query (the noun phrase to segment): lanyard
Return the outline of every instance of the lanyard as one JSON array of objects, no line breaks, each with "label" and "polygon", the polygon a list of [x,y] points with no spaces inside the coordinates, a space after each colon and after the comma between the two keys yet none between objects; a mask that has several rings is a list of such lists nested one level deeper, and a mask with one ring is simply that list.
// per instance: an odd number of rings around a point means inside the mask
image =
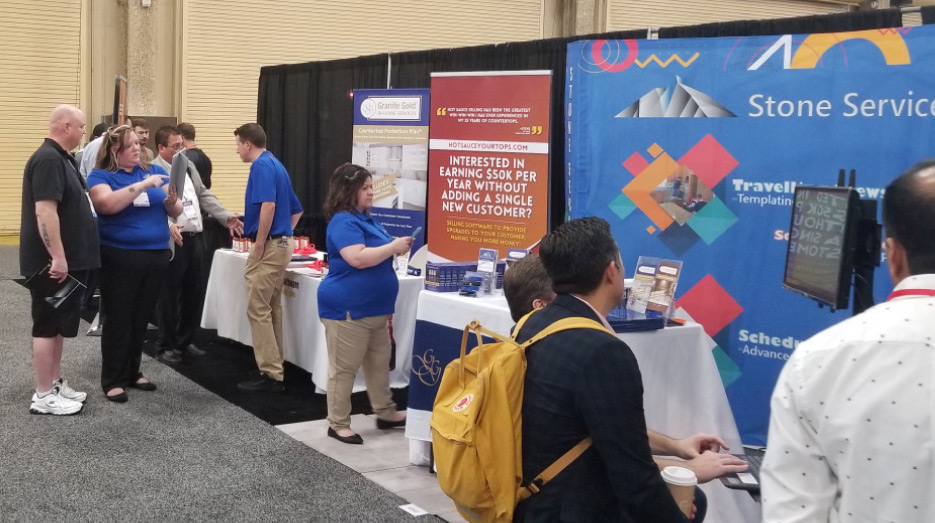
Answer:
[{"label": "lanyard", "polygon": [[887,302],[896,298],[907,296],[935,296],[935,290],[929,289],[903,289],[901,290],[894,291],[888,296]]}]

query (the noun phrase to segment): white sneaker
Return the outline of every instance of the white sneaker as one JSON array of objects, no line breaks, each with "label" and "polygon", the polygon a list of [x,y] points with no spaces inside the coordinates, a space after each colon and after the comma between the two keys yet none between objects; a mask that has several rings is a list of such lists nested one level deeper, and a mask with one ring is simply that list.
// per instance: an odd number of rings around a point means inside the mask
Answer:
[{"label": "white sneaker", "polygon": [[60,379],[53,383],[53,391],[57,386],[59,389],[59,395],[67,399],[81,403],[84,403],[87,398],[87,393],[74,390],[74,389],[69,386],[67,380]]},{"label": "white sneaker", "polygon": [[82,410],[83,404],[63,397],[59,395],[55,387],[52,392],[41,398],[34,392],[30,409],[30,413],[35,414],[68,415],[76,414]]}]

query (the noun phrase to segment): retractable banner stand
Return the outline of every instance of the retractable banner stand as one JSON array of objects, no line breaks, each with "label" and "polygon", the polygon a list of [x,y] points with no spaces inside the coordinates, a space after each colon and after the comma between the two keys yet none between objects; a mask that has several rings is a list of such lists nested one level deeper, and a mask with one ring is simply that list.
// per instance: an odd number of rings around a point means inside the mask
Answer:
[{"label": "retractable banner stand", "polygon": [[[352,162],[367,168],[373,175],[374,204],[371,212],[393,236],[408,236],[425,225],[428,148],[429,89],[385,89],[381,90],[354,90],[355,113],[354,117]],[[424,243],[424,234],[420,232],[415,237],[412,252],[416,252]]]},{"label": "retractable banner stand", "polygon": [[479,248],[496,248],[502,260],[510,248],[529,249],[535,246],[546,232],[548,216],[550,101],[551,71],[516,71],[510,72],[456,73],[432,73],[431,123],[430,127],[428,261],[467,261],[478,259]]},{"label": "retractable banner stand", "polygon": [[[567,63],[567,208],[571,218],[595,215],[609,220],[630,272],[639,255],[683,260],[683,270],[677,291],[676,316],[697,320],[705,328],[744,443],[766,443],[769,414],[769,399],[781,368],[799,342],[850,316],[850,311],[832,312],[781,287],[795,185],[835,185],[839,169],[855,169],[861,198],[881,200],[884,186],[912,164],[935,155],[935,26],[838,33],[670,40],[593,40],[569,44]],[[885,264],[876,271],[874,294],[878,304],[892,287]]]}]

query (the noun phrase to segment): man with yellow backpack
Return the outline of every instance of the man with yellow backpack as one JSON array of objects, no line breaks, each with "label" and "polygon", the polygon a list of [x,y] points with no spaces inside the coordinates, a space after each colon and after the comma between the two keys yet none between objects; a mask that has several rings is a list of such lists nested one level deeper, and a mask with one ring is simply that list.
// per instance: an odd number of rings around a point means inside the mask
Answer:
[{"label": "man with yellow backpack", "polygon": [[[514,521],[675,522],[686,521],[665,484],[651,454],[643,411],[642,380],[637,362],[629,347],[615,336],[592,330],[580,329],[556,333],[531,346],[526,354],[527,364],[522,411],[522,457],[524,485],[585,437],[590,437],[593,445],[537,493],[518,505]],[[622,302],[624,291],[624,268],[608,223],[600,218],[582,218],[562,224],[542,240],[539,253],[557,296],[549,305],[533,315],[519,331],[515,339],[522,342],[563,318],[581,317],[604,322],[610,310]]]},{"label": "man with yellow backpack", "polygon": [[[542,240],[539,253],[557,295],[550,305],[521,319],[512,339],[500,337],[473,323],[465,329],[461,358],[447,367],[435,402],[431,426],[440,484],[468,521],[671,522],[688,521],[674,501],[652,458],[643,412],[642,381],[636,359],[625,343],[619,340],[603,319],[624,297],[624,274],[620,255],[606,220],[585,217],[562,224]],[[466,355],[467,337],[474,330],[480,346]],[[495,337],[496,343],[480,344],[481,333]]]}]

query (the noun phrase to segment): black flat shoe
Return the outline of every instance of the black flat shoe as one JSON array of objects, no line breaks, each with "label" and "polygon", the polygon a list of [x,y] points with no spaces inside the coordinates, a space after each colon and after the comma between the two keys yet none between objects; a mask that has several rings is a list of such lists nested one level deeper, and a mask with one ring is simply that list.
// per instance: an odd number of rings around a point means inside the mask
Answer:
[{"label": "black flat shoe", "polygon": [[385,430],[401,427],[405,427],[406,423],[406,419],[395,421],[389,420],[385,420],[378,418],[376,420],[376,426],[378,429]]},{"label": "black flat shoe", "polygon": [[195,357],[197,358],[203,356],[207,353],[193,344],[190,344],[183,349],[180,354],[184,356]]},{"label": "black flat shoe", "polygon": [[176,365],[182,362],[182,357],[171,350],[163,350],[158,352],[155,358],[159,361],[168,365]]},{"label": "black flat shoe", "polygon": [[328,436],[347,444],[354,444],[358,445],[363,444],[363,438],[358,434],[354,434],[350,436],[341,436],[335,431],[329,427],[327,433]]},{"label": "black flat shoe", "polygon": [[151,382],[147,382],[139,383],[135,382],[130,384],[129,387],[144,391],[153,391],[157,390],[157,385]]},{"label": "black flat shoe", "polygon": [[105,394],[105,398],[109,401],[119,403],[124,403],[128,401],[128,396],[125,391],[114,395],[109,395]]},{"label": "black flat shoe", "polygon": [[282,381],[277,381],[270,378],[262,373],[259,377],[239,383],[237,384],[237,388],[242,391],[251,392],[274,392],[276,393],[284,391],[284,385]]}]

